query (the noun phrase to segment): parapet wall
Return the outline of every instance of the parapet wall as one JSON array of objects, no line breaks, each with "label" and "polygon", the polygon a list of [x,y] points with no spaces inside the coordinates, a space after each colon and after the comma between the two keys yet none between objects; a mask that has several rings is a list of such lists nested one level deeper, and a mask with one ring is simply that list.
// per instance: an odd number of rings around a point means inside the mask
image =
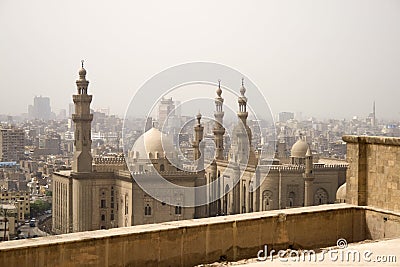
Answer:
[{"label": "parapet wall", "polygon": [[362,136],[344,136],[343,139],[347,144],[347,159],[349,166],[347,173],[346,185],[347,193],[346,203],[365,206],[369,206],[392,211],[400,211],[400,138],[386,137]]},{"label": "parapet wall", "polygon": [[198,264],[217,261],[221,259],[234,260],[256,257],[259,250],[267,244],[269,249],[306,248],[316,248],[335,245],[338,238],[346,238],[349,243],[365,239],[365,210],[351,205],[343,204],[336,204],[311,207],[235,215],[219,217],[145,225],[77,233],[46,237],[27,240],[19,240],[0,243],[0,266],[78,266],[82,265],[105,266],[192,266]]},{"label": "parapet wall", "polygon": [[345,238],[349,243],[369,239],[396,238],[400,237],[400,214],[367,207],[362,207],[346,204],[332,204],[318,206],[252,213],[145,225],[60,235],[23,240],[17,240],[0,243],[0,266],[12,267],[37,266],[178,266],[191,266],[223,260],[236,261],[240,259],[257,257],[257,252],[267,245],[269,251],[273,249],[277,250],[290,248],[295,249],[313,249],[330,246],[334,246],[339,238]]}]

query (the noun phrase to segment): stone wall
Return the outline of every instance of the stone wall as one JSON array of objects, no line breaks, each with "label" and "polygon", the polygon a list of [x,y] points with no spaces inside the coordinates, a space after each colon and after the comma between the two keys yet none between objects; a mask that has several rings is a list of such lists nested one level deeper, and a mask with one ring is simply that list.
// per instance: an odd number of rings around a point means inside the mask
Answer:
[{"label": "stone wall", "polygon": [[335,245],[338,238],[346,238],[349,243],[365,239],[365,209],[346,204],[335,204],[310,207],[235,215],[219,217],[163,223],[68,234],[25,240],[10,241],[0,244],[0,266],[77,266],[82,265],[91,266],[192,266],[198,264],[217,261],[221,259],[234,260],[256,257],[259,250],[267,244],[269,249],[304,248],[316,248]]},{"label": "stone wall", "polygon": [[350,136],[344,136],[343,140],[347,142],[347,159],[349,166],[347,173],[347,197],[346,202],[351,204],[375,207],[391,211],[400,211],[400,138],[384,137]]},{"label": "stone wall", "polygon": [[367,208],[365,211],[366,227],[366,239],[377,240],[375,239],[394,238],[398,238],[400,235],[400,215],[397,213],[390,212],[382,210],[375,209],[371,209]]}]

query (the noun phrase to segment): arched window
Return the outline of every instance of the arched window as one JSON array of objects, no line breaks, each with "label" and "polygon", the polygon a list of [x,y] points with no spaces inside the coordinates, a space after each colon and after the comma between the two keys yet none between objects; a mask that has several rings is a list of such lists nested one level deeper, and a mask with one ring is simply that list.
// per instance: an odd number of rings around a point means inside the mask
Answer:
[{"label": "arched window", "polygon": [[150,207],[148,203],[145,207],[145,214],[146,216],[150,216],[152,213],[151,207]]},{"label": "arched window", "polygon": [[165,171],[165,167],[164,164],[161,164],[160,167],[160,171],[163,172]]},{"label": "arched window", "polygon": [[267,210],[271,210],[273,209],[272,200],[273,193],[269,190],[264,190],[262,194],[262,208],[265,212]]},{"label": "arched window", "polygon": [[175,206],[175,214],[177,215],[181,215],[182,213],[182,207],[180,206]]},{"label": "arched window", "polygon": [[316,192],[314,196],[314,205],[317,205],[328,204],[329,200],[329,198],[328,194],[326,190],[322,188],[319,188]]}]

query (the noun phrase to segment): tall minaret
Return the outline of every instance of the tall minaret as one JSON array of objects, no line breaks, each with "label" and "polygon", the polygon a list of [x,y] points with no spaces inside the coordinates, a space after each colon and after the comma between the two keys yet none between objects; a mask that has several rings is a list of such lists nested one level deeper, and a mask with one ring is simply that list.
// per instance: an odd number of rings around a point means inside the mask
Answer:
[{"label": "tall minaret", "polygon": [[194,126],[195,135],[193,143],[194,153],[194,160],[198,160],[197,168],[198,172],[204,169],[204,148],[201,142],[202,142],[203,136],[203,132],[204,128],[202,124],[201,123],[202,114],[199,112],[196,117],[197,121],[197,125]]},{"label": "tall minaret", "polygon": [[375,100],[373,103],[373,111],[372,126],[375,127],[376,125],[376,115],[375,111],[376,113],[375,104]]},{"label": "tall minaret", "polygon": [[314,178],[313,169],[313,159],[310,147],[308,147],[305,157],[305,171],[303,175],[305,184],[304,197],[304,206],[312,206],[313,204],[313,183],[315,176]]},{"label": "tall minaret", "polygon": [[92,142],[91,137],[91,123],[93,119],[93,114],[90,113],[90,104],[92,100],[92,95],[88,95],[88,87],[89,81],[85,79],[86,71],[83,65],[84,61],[82,59],[82,66],[79,72],[79,78],[76,82],[78,93],[79,94],[73,95],[73,101],[75,105],[75,113],[71,115],[75,126],[74,156],[73,154],[72,172],[92,172],[92,163],[91,146]]},{"label": "tall minaret", "polygon": [[215,149],[216,147],[215,158],[223,161],[224,157],[224,142],[223,138],[224,138],[225,129],[223,126],[223,122],[224,112],[222,108],[224,100],[221,96],[222,92],[221,86],[221,82],[219,79],[218,83],[217,96],[215,99],[216,110],[214,113],[215,121],[215,125],[213,131],[215,139]]},{"label": "tall minaret", "polygon": [[246,88],[244,86],[244,78],[242,78],[242,85],[240,89],[241,96],[238,98],[239,110],[237,114],[243,125],[246,129],[248,137],[250,147],[252,139],[252,134],[250,129],[247,124],[248,113],[247,110],[247,97],[245,97]]}]

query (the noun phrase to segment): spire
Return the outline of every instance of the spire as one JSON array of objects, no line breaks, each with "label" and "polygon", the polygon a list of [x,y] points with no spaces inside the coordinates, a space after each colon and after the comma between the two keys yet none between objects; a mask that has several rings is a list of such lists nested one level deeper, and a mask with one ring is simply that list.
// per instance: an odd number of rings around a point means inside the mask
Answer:
[{"label": "spire", "polygon": [[240,92],[242,96],[243,98],[246,91],[246,88],[244,86],[244,79],[242,76],[242,85],[240,89]]},{"label": "spire", "polygon": [[373,116],[374,120],[376,116],[376,108],[375,101],[373,101]]},{"label": "spire", "polygon": [[313,171],[313,157],[310,148],[309,144],[308,147],[306,154],[305,163],[305,167],[303,175],[305,185],[304,196],[304,204],[305,206],[309,206],[313,205],[313,182],[315,177]]},{"label": "spire", "polygon": [[86,80],[86,73],[87,73],[84,67],[84,60],[81,60],[81,68],[79,71],[79,78],[80,79],[76,80],[77,90],[78,88],[78,94],[87,94],[87,90],[89,82],[89,81]]},{"label": "spire", "polygon": [[238,97],[239,110],[238,114],[239,118],[243,121],[244,125],[246,125],[246,120],[248,115],[247,108],[247,99],[245,96],[246,89],[244,86],[244,78],[242,78],[242,85],[240,89],[241,96]]},{"label": "spire", "polygon": [[91,146],[92,142],[91,137],[91,123],[93,119],[93,114],[90,113],[90,104],[92,100],[92,96],[87,94],[87,92],[89,81],[85,79],[86,71],[83,66],[84,61],[82,59],[81,64],[81,68],[79,71],[79,78],[76,82],[78,93],[79,94],[73,95],[73,101],[75,105],[75,112],[72,116],[75,126],[75,130],[74,153],[72,167],[72,172],[92,172],[92,163]]},{"label": "spire", "polygon": [[80,80],[86,80],[85,75],[86,77],[86,70],[84,68],[84,60],[81,60],[81,69],[79,71],[79,76]]},{"label": "spire", "polygon": [[225,128],[223,126],[223,119],[224,115],[223,106],[224,99],[221,97],[222,93],[221,84],[221,80],[218,80],[218,87],[216,91],[217,95],[215,99],[215,103],[216,109],[214,113],[215,123],[213,131],[214,135],[215,145],[216,150],[215,151],[215,158],[218,159],[223,159],[224,157],[224,144],[223,137],[225,132]]},{"label": "spire", "polygon": [[200,126],[201,125],[201,121],[202,115],[200,112],[200,110],[196,116],[197,122],[198,120],[198,125]]},{"label": "spire", "polygon": [[219,78],[218,83],[218,88],[216,92],[217,92],[218,97],[221,97],[222,92],[221,85],[221,81]]},{"label": "spire", "polygon": [[201,124],[201,120],[202,116],[200,112],[200,110],[196,116],[197,121],[197,125],[194,126],[194,138],[193,145],[192,145],[194,149],[194,160],[198,160],[197,165],[197,170],[199,171],[204,169],[204,155],[202,158],[202,156],[204,152],[204,144],[202,143],[203,137],[203,132],[204,128]]}]

